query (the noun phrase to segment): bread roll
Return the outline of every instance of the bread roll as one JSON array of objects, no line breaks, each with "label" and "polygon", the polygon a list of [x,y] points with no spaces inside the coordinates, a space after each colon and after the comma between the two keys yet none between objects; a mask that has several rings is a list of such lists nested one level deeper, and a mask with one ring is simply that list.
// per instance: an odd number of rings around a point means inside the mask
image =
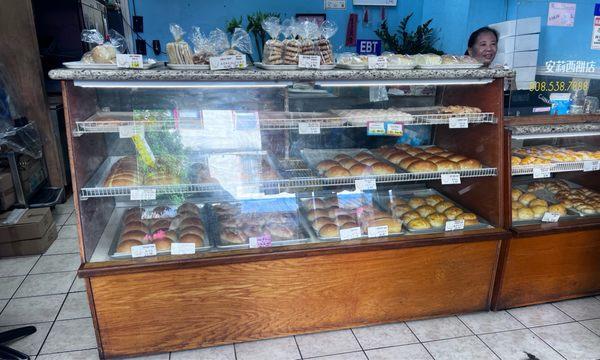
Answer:
[{"label": "bread roll", "polygon": [[418,148],[408,148],[410,149],[406,149],[405,152],[412,156],[415,156],[424,152],[424,151]]},{"label": "bread roll", "polygon": [[325,172],[325,176],[330,178],[351,176],[350,172],[344,168],[340,166],[334,166]]},{"label": "bread roll", "polygon": [[512,211],[512,219],[513,223],[514,221],[518,221],[519,219],[518,213],[518,209],[513,208]]},{"label": "bread roll", "polygon": [[533,211],[535,220],[536,219],[541,219],[545,213],[549,209],[545,206],[532,206],[529,208]]},{"label": "bread roll", "polygon": [[174,242],[177,240],[177,234],[175,230],[168,230],[167,232],[166,230],[164,237]]},{"label": "bread roll", "polygon": [[451,152],[449,152],[445,151],[447,152],[442,152],[435,155],[442,157],[447,158],[455,154]]},{"label": "bread roll", "polygon": [[401,232],[402,230],[402,223],[394,219],[387,217],[389,218],[382,218],[374,220],[369,221],[367,224],[367,229],[368,227],[387,226],[388,228],[388,234],[396,234]]},{"label": "bread roll", "polygon": [[522,195],[521,195],[518,200],[520,203],[526,206],[529,206],[529,203],[537,198],[534,194],[530,193],[526,193]]},{"label": "bread roll", "polygon": [[416,213],[417,211],[421,217],[425,218],[430,215],[436,212],[435,208],[432,206],[428,205],[424,205],[415,209]]},{"label": "bread roll", "polygon": [[431,157],[427,160],[436,164],[439,164],[440,162],[447,161],[447,159],[443,157],[437,156],[433,156]]},{"label": "bread roll", "polygon": [[521,158],[520,158],[516,156],[511,156],[511,165],[519,165],[521,162]]},{"label": "bread roll", "polygon": [[323,217],[329,217],[329,213],[328,210],[322,209],[312,209],[307,212],[307,216],[306,216],[309,221],[313,221],[318,218]]},{"label": "bread roll", "polygon": [[424,198],[418,197],[414,197],[410,199],[409,198],[408,205],[410,206],[414,209],[427,204]]},{"label": "bread roll", "polygon": [[367,158],[369,159],[362,160],[361,163],[366,165],[371,166],[379,162],[377,159],[373,158]]},{"label": "bread roll", "polygon": [[355,222],[347,222],[339,227],[340,230],[345,230],[347,229],[359,227],[359,225]]},{"label": "bread roll", "polygon": [[434,214],[431,214],[426,218],[432,227],[440,228],[441,227],[445,227],[445,224],[447,220],[447,218],[445,215],[437,213],[432,213]]},{"label": "bread roll", "polygon": [[439,203],[435,206],[436,210],[438,213],[442,213],[446,211],[448,209],[453,207],[455,205],[451,202],[447,201],[442,201],[444,202]]},{"label": "bread roll", "polygon": [[513,209],[517,209],[517,210],[524,207],[524,205],[517,201],[512,201],[512,203],[511,208]]},{"label": "bread roll", "polygon": [[334,219],[334,223],[340,226],[346,223],[351,222],[355,222],[356,220],[355,218],[349,215],[339,215]]},{"label": "bread roll", "polygon": [[329,224],[325,225],[318,231],[319,237],[326,238],[335,238],[340,236],[339,233],[338,226],[334,224]]},{"label": "bread roll", "polygon": [[404,152],[397,152],[390,156],[389,156],[388,160],[393,163],[397,165],[398,165],[402,162],[401,161],[407,158],[411,157],[411,155]]},{"label": "bread roll", "polygon": [[399,205],[401,206],[396,206],[392,208],[392,211],[395,217],[400,217],[406,213],[411,211],[413,210],[412,207],[411,207],[407,205]]},{"label": "bread roll", "polygon": [[444,211],[444,215],[450,220],[454,220],[456,219],[458,215],[462,214],[463,212],[460,208],[456,207],[452,207]]},{"label": "bread roll", "polygon": [[324,226],[329,224],[333,224],[331,218],[327,217],[318,217],[320,218],[316,218],[312,223],[312,227],[318,232]]},{"label": "bread roll", "polygon": [[523,193],[521,190],[517,189],[512,189],[511,196],[513,201],[518,201],[518,200]]},{"label": "bread roll", "polygon": [[182,228],[189,226],[195,226],[199,227],[204,228],[204,225],[201,219],[197,217],[189,217],[182,220],[179,225]]},{"label": "bread roll", "polygon": [[434,157],[434,155],[429,153],[424,152],[416,155],[414,156],[422,160],[427,160],[432,157]]},{"label": "bread roll", "polygon": [[396,206],[403,205],[407,204],[407,201],[401,198],[394,198],[390,200],[390,206]]},{"label": "bread roll", "polygon": [[178,241],[182,243],[193,243],[198,247],[203,246],[203,237],[196,234],[187,233],[186,235],[180,236]]},{"label": "bread roll", "polygon": [[150,227],[150,231],[153,233],[159,230],[169,230],[171,223],[171,221],[166,219],[158,219],[154,221],[153,221]]},{"label": "bread roll", "polygon": [[125,240],[120,242],[117,247],[116,250],[117,253],[131,253],[131,247],[143,245],[144,244],[140,241],[131,239],[129,240]]},{"label": "bread roll", "polygon": [[360,176],[369,175],[373,173],[373,171],[371,167],[363,164],[356,164],[349,169],[351,175],[354,176]]},{"label": "bread roll", "polygon": [[459,162],[463,160],[467,159],[467,157],[462,155],[452,155],[448,157],[448,160],[456,162]]},{"label": "bread roll", "polygon": [[530,202],[528,206],[530,207],[539,206],[548,207],[548,203],[546,201],[542,199],[536,198]]},{"label": "bread roll", "polygon": [[426,172],[437,172],[438,168],[436,164],[432,162],[423,160],[422,160],[411,163],[407,169],[407,171],[415,173]]},{"label": "bread roll", "polygon": [[348,159],[344,159],[339,162],[340,165],[347,169],[349,169],[353,166],[357,164],[361,164],[359,162],[351,158],[346,158]]},{"label": "bread roll", "polygon": [[149,230],[145,223],[141,221],[130,221],[130,222],[126,224],[123,228],[122,233],[125,233],[131,231],[137,231],[135,230],[146,232]]},{"label": "bread roll", "polygon": [[534,214],[532,210],[526,207],[522,208],[517,210],[519,220],[530,220],[534,219]]},{"label": "bread roll", "polygon": [[444,201],[444,198],[439,195],[435,194],[426,197],[425,200],[428,205],[433,206],[437,205],[439,203]]},{"label": "bread roll", "polygon": [[407,228],[414,231],[415,230],[426,230],[431,228],[430,224],[427,220],[420,218],[412,220],[407,224]]},{"label": "bread roll", "polygon": [[374,157],[370,154],[366,152],[363,151],[354,156],[354,159],[360,162],[361,162],[364,160],[373,158]]},{"label": "bread roll", "polygon": [[407,223],[413,220],[421,218],[419,214],[415,211],[410,211],[402,215],[402,217],[401,217],[404,223]]},{"label": "bread roll", "polygon": [[458,162],[459,165],[461,170],[467,170],[478,169],[482,168],[482,164],[477,160],[473,159],[466,159]]},{"label": "bread roll", "polygon": [[343,154],[339,154],[337,155],[332,159],[339,162],[340,161],[344,159],[351,158],[349,155]]},{"label": "bread roll", "polygon": [[[220,240],[226,243],[237,244],[243,244],[247,243],[246,238],[240,233],[236,230],[229,229],[225,229],[221,231],[220,236]],[[194,242],[198,239],[192,234],[190,234],[190,237],[185,239],[189,242]],[[184,242],[180,238],[180,242]]]},{"label": "bread roll", "polygon": [[132,240],[136,240],[141,242],[145,242],[145,238],[148,234],[147,232],[138,230],[133,230],[124,233],[120,236],[121,241]]},{"label": "bread roll", "polygon": [[195,215],[200,215],[200,208],[194,204],[192,203],[187,203],[187,202],[182,204],[178,207],[177,212],[179,214],[183,212],[191,212],[197,214]]},{"label": "bread roll", "polygon": [[399,149],[404,150],[410,149],[413,148],[409,145],[404,143],[400,144],[396,144],[395,147]]},{"label": "bread roll", "polygon": [[470,226],[478,224],[479,222],[476,215],[472,213],[462,213],[456,217],[456,220],[464,220],[464,225],[466,226]]},{"label": "bread roll", "polygon": [[452,161],[446,160],[439,162],[437,164],[438,171],[443,172],[453,171],[460,170],[460,165]]},{"label": "bread roll", "polygon": [[272,239],[279,240],[289,240],[293,239],[297,237],[294,229],[288,226],[280,224],[271,224],[266,227],[266,231],[271,235]]},{"label": "bread roll", "polygon": [[408,168],[411,164],[415,162],[420,161],[418,158],[412,157],[407,157],[400,162],[399,165],[402,169],[408,169]]},{"label": "bread roll", "polygon": [[396,173],[394,167],[388,164],[380,162],[377,162],[372,165],[372,173],[376,175],[381,175],[392,174]]},{"label": "bread roll", "polygon": [[164,238],[155,239],[151,242],[155,245],[157,251],[170,251],[172,241],[166,237],[162,237]]},{"label": "bread roll", "polygon": [[331,168],[335,166],[339,166],[340,165],[337,161],[331,160],[325,160],[320,162],[316,165],[316,169],[320,172],[322,173],[325,172]]},{"label": "bread roll", "polygon": [[567,213],[566,208],[563,206],[559,204],[555,204],[557,205],[552,205],[548,207],[548,212],[560,214],[560,216],[565,216]]}]

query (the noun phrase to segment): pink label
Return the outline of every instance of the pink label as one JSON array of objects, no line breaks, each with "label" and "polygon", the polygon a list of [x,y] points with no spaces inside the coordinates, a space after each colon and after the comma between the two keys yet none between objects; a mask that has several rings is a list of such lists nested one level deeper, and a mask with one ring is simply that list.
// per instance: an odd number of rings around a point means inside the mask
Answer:
[{"label": "pink label", "polygon": [[175,129],[179,129],[179,122],[180,118],[179,116],[179,112],[177,108],[174,108],[172,112],[174,120],[174,125]]},{"label": "pink label", "polygon": [[257,237],[250,237],[249,240],[249,244],[250,248],[272,247],[272,240],[270,235],[266,234],[265,235]]}]

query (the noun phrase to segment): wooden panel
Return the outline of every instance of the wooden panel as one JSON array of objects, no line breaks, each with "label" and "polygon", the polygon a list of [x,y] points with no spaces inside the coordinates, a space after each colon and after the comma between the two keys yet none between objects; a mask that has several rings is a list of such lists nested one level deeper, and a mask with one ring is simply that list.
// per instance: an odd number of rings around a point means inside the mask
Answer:
[{"label": "wooden panel", "polygon": [[90,278],[96,313],[104,354],[109,357],[187,349],[227,343],[372,324],[488,309],[499,244],[499,240],[483,242],[331,255],[162,271],[94,277]]},{"label": "wooden panel", "polygon": [[513,238],[509,242],[505,258],[500,260],[504,262],[504,274],[499,280],[498,293],[494,308],[501,309],[559,300],[592,294],[600,292],[600,229],[531,237]]}]

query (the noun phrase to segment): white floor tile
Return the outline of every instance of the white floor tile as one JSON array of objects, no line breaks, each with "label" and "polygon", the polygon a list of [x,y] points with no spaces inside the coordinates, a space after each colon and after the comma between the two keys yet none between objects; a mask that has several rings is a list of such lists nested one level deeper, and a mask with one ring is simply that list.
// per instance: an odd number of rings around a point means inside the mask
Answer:
[{"label": "white floor tile", "polygon": [[293,337],[287,337],[283,338],[271,339],[264,340],[241,343],[235,345],[235,349],[238,360],[256,360],[271,359],[292,360],[299,359],[300,355],[295,341]]},{"label": "white floor tile", "polygon": [[63,254],[61,255],[45,255],[41,257],[41,258],[31,271],[32,274],[43,273],[59,272],[64,271],[74,271],[78,269],[81,262],[79,254]]},{"label": "white floor tile", "polygon": [[587,328],[593,332],[597,335],[600,336],[600,319],[592,319],[594,320],[590,320],[582,321],[581,324],[582,324]]},{"label": "white floor tile", "polygon": [[149,355],[137,357],[132,357],[126,359],[128,360],[169,360],[169,353],[163,353],[161,354]]},{"label": "white floor tile", "polygon": [[10,299],[13,295],[26,276],[15,276],[13,277],[0,277],[0,299]]},{"label": "white floor tile", "polygon": [[99,355],[97,349],[89,349],[91,350],[86,350],[69,352],[65,352],[56,354],[52,354],[40,355],[35,360],[99,360]]},{"label": "white floor tile", "polygon": [[29,355],[33,356],[37,354],[41,347],[51,327],[52,323],[47,321],[46,323],[42,323],[22,325],[4,327],[0,327],[0,332],[1,332],[30,325],[35,326],[37,330],[35,333],[12,342],[5,343],[5,345]]},{"label": "white floor tile", "polygon": [[60,230],[58,234],[58,238],[60,239],[69,238],[76,238],[78,237],[76,225],[64,225]]},{"label": "white floor tile", "polygon": [[63,204],[58,204],[53,211],[54,214],[69,214],[74,211],[74,206],[72,202],[73,201],[68,201]]},{"label": "white floor tile", "polygon": [[67,293],[76,275],[75,270],[70,272],[65,272],[41,274],[28,275],[23,282],[13,297],[28,297],[44,295]]},{"label": "white floor tile", "polygon": [[58,321],[55,322],[41,350],[41,354],[54,353],[64,351],[68,351],[83,350],[97,347],[94,329],[91,318],[84,318],[86,319],[81,319]]},{"label": "white floor tile", "polygon": [[62,307],[58,316],[58,320],[63,320],[79,318],[87,317],[91,317],[91,313],[86,292],[75,292],[73,293],[69,293]]},{"label": "white floor tile", "polygon": [[75,253],[79,253],[79,244],[77,238],[60,238],[55,240],[45,253],[44,255],[64,254]]},{"label": "white floor tile", "polygon": [[390,346],[394,346],[418,343],[418,340],[404,323],[398,323],[394,324],[388,324],[357,328],[352,329],[355,335],[364,350]]},{"label": "white floor tile", "polygon": [[200,359],[205,360],[235,360],[235,356],[234,349],[233,345],[224,345],[226,346],[221,346],[185,351],[175,352],[171,353],[171,357],[170,360],[196,360]]},{"label": "white floor tile", "polygon": [[480,339],[485,343],[503,360],[520,360],[527,359],[528,354],[534,355],[536,359],[551,360],[562,360],[563,358],[554,350],[535,335],[527,328],[522,330],[517,330],[492,334],[480,335]]},{"label": "white floor tile", "polygon": [[311,358],[311,360],[367,360],[367,358],[363,351],[359,351],[361,352],[355,352],[340,354],[325,356],[321,357]]},{"label": "white floor tile", "polygon": [[584,298],[564,301],[554,303],[554,305],[571,317],[576,320],[585,320],[597,318],[600,318],[600,301],[593,297]]},{"label": "white floor tile", "polygon": [[340,330],[320,333],[295,336],[303,358],[338,354],[348,352],[360,351],[361,349],[359,344],[350,330]]},{"label": "white floor tile", "polygon": [[23,275],[27,275],[37,261],[39,256],[35,256],[15,257],[0,259],[0,277]]},{"label": "white floor tile", "polygon": [[57,227],[58,229],[61,225],[62,227],[71,215],[69,213],[63,214],[59,214],[55,212],[53,212],[53,217],[55,224]]},{"label": "white floor tile", "polygon": [[427,349],[433,356],[437,360],[482,360],[493,359],[497,360],[499,358],[480,340],[474,336],[445,340],[429,342],[424,344]]},{"label": "white floor tile", "polygon": [[574,321],[571,318],[551,304],[543,304],[518,308],[506,310],[527,327],[543,326],[564,323]]},{"label": "white floor tile", "polygon": [[367,350],[366,353],[369,360],[434,360],[422,344],[412,344],[410,345],[398,346],[372,350]]},{"label": "white floor tile", "polygon": [[456,316],[424,320],[405,322],[408,326],[415,334],[419,340],[423,342],[428,341],[439,340],[457,337],[472,335],[472,333]]},{"label": "white floor tile", "polygon": [[54,321],[66,294],[60,295],[53,295],[24,298],[14,298],[8,303],[0,315],[0,325],[4,326]]},{"label": "white floor tile", "polygon": [[84,278],[76,277],[71,287],[70,292],[77,292],[86,291]]},{"label": "white floor tile", "polygon": [[587,359],[600,359],[600,337],[596,335],[579,323],[568,323],[566,324],[554,325],[543,327],[539,327],[531,329],[534,333],[562,355],[570,360]]},{"label": "white floor tile", "polygon": [[76,225],[77,221],[77,217],[76,212],[72,212],[70,216],[65,223],[65,225]]},{"label": "white floor tile", "polygon": [[525,328],[506,311],[500,311],[496,312],[490,311],[488,312],[483,312],[461,315],[458,317],[476,334],[480,334],[519,329]]}]

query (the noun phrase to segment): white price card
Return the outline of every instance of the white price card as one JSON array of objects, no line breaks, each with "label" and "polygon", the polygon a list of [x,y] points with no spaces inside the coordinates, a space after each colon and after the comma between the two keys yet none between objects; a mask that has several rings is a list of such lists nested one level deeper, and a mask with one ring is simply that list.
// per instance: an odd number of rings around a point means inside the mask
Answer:
[{"label": "white price card", "polygon": [[442,185],[462,184],[461,183],[460,174],[456,173],[451,173],[447,174],[441,174],[441,181]]},{"label": "white price card", "polygon": [[551,175],[550,168],[547,166],[537,166],[533,168],[533,177],[534,179],[545,178],[549,178]]},{"label": "white price card", "polygon": [[368,227],[367,231],[368,233],[368,238],[384,237],[388,236],[388,227],[389,226],[386,225],[382,226]]},{"label": "white price card", "polygon": [[135,201],[151,200],[155,200],[156,198],[156,191],[155,187],[150,189],[132,189],[130,193],[130,200]]},{"label": "white price card", "polygon": [[250,248],[254,248],[271,247],[272,245],[272,240],[270,235],[262,235],[264,236],[254,237],[250,237],[249,240],[249,246]]},{"label": "white price card", "polygon": [[375,136],[384,135],[386,134],[386,126],[385,122],[368,122],[367,127],[367,135]]},{"label": "white price card", "polygon": [[587,160],[583,162],[583,171],[586,172],[595,171],[599,171],[600,169],[600,161],[596,160]]},{"label": "white price card", "polygon": [[445,231],[453,231],[460,230],[464,229],[464,220],[460,219],[462,220],[459,220],[447,221],[445,225]]},{"label": "white price card", "polygon": [[142,55],[136,54],[116,54],[116,63],[118,68],[143,69],[143,59]]},{"label": "white price card", "polygon": [[374,179],[359,179],[355,180],[355,187],[357,191],[375,190],[377,189],[376,180]]},{"label": "white price card", "polygon": [[555,223],[559,221],[560,215],[559,213],[545,212],[542,218],[542,222],[553,223]]},{"label": "white price card", "polygon": [[390,136],[403,136],[403,124],[399,123],[387,123],[386,130],[386,134]]},{"label": "white price card", "polygon": [[388,67],[388,63],[387,58],[386,58],[382,56],[369,56],[368,59],[368,68],[371,69],[387,69]]},{"label": "white price card", "polygon": [[144,244],[146,245],[132,246],[131,249],[131,254],[133,258],[152,256],[155,256],[157,253],[156,246],[153,244]]},{"label": "white price card", "polygon": [[244,68],[247,66],[246,62],[246,58],[244,54],[240,55],[221,56],[213,57],[209,57],[210,70],[220,70],[229,69]]},{"label": "white price card", "polygon": [[320,67],[320,63],[321,59],[319,55],[299,55],[298,62],[298,67],[300,68],[313,69],[319,69]]},{"label": "white price card", "polygon": [[171,246],[171,255],[179,255],[194,254],[196,249],[196,244],[194,243],[172,243]]},{"label": "white price card", "polygon": [[320,134],[321,132],[321,128],[320,123],[316,122],[300,122],[298,125],[299,130],[299,134]]},{"label": "white price card", "polygon": [[339,231],[341,240],[349,240],[362,237],[362,235],[360,227],[352,227],[354,228],[343,229]]},{"label": "white price card", "polygon": [[144,129],[143,125],[128,125],[124,126],[120,126],[118,127],[119,135],[120,138],[130,138],[135,135],[138,134],[142,134],[144,133]]},{"label": "white price card", "polygon": [[468,128],[468,118],[464,117],[453,117],[449,119],[449,128]]}]

